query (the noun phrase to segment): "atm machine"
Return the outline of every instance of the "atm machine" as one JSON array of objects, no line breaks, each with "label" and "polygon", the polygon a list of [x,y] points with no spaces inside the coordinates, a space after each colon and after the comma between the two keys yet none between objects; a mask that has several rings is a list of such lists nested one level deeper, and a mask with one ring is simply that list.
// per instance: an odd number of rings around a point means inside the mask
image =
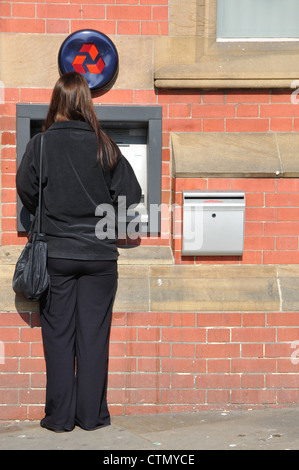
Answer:
[{"label": "atm machine", "polygon": [[[128,159],[134,170],[142,190],[142,198],[140,204],[133,210],[139,214],[139,223],[138,232],[145,234],[159,234],[161,225],[161,214],[150,210],[151,204],[158,208],[161,204],[162,143],[162,108],[158,106],[108,106],[96,105],[95,109],[103,130],[116,142],[124,156]],[[48,106],[41,104],[17,104],[17,166],[21,162],[27,143],[32,136],[41,131],[42,125],[47,113]],[[30,216],[18,197],[18,217],[17,226],[18,232],[28,232],[30,225]],[[132,219],[133,215],[128,212],[127,216],[128,222]],[[155,218],[151,214],[155,213]]]},{"label": "atm machine", "polygon": [[148,220],[148,216],[147,203],[148,199],[147,195],[148,191],[147,170],[148,162],[147,129],[143,127],[135,128],[130,127],[128,128],[105,128],[104,125],[103,130],[116,142],[122,153],[129,162],[133,168],[139,183],[141,187],[142,193],[140,204],[134,209],[140,216],[140,220],[142,224],[147,224]]}]

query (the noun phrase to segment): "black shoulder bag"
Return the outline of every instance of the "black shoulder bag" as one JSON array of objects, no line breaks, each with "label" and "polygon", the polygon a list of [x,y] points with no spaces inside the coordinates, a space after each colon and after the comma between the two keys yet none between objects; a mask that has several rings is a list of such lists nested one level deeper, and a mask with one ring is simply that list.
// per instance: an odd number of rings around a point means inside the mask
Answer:
[{"label": "black shoulder bag", "polygon": [[42,159],[43,137],[41,135],[40,160],[39,187],[39,203],[37,211],[38,223],[37,233],[32,233],[32,227],[28,235],[28,241],[23,250],[16,264],[12,285],[15,293],[29,300],[35,301],[39,301],[43,294],[45,294],[49,286],[49,276],[47,270],[47,248],[46,237],[44,233],[41,233],[41,217],[42,195]]}]

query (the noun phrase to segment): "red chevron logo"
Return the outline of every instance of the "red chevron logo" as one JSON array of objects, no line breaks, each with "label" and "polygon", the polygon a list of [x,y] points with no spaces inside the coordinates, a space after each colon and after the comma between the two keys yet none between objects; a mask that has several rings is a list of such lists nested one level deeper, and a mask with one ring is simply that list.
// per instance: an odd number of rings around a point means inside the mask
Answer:
[{"label": "red chevron logo", "polygon": [[[93,74],[101,74],[105,66],[104,60],[100,57],[96,63],[90,64],[85,64],[89,72]],[[87,71],[83,65],[87,55],[77,55],[72,63],[72,65],[75,71],[81,73],[86,73]],[[98,50],[94,44],[83,44],[79,52],[87,52],[94,62],[98,54]]]}]

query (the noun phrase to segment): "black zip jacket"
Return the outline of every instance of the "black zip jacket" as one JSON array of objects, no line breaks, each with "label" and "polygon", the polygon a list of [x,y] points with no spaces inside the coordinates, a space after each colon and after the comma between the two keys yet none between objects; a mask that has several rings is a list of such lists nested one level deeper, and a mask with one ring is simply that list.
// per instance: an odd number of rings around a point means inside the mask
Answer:
[{"label": "black zip jacket", "polygon": [[[79,121],[63,121],[54,123],[43,135],[43,159],[42,230],[47,236],[49,257],[59,258],[93,260],[112,260],[118,258],[117,243],[117,226],[115,233],[115,237],[111,237],[111,231],[105,239],[96,235],[96,226],[108,214],[101,209],[101,204],[107,204],[114,209],[116,214],[118,196],[126,196],[126,207],[140,202],[141,194],[141,189],[131,165],[119,151],[116,167],[112,170],[103,171],[100,163],[96,164],[97,142],[94,131],[87,123]],[[35,214],[38,204],[41,132],[30,139],[16,175],[16,184],[18,193],[23,204],[31,213]]]}]

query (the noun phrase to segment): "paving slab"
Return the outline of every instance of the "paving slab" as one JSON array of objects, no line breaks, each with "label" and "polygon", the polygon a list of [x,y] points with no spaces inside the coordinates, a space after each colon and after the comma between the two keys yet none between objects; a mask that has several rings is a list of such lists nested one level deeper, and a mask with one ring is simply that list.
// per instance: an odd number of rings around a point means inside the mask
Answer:
[{"label": "paving slab", "polygon": [[230,411],[225,410],[188,413],[127,416],[119,416],[113,417],[111,426],[93,431],[85,431],[76,427],[73,431],[64,433],[55,433],[40,427],[39,422],[3,422],[0,426],[0,450],[100,450],[103,457],[113,455],[113,451],[123,452],[132,451],[145,451],[149,455],[171,451],[190,451],[209,450],[299,450],[299,407],[294,408]]}]

